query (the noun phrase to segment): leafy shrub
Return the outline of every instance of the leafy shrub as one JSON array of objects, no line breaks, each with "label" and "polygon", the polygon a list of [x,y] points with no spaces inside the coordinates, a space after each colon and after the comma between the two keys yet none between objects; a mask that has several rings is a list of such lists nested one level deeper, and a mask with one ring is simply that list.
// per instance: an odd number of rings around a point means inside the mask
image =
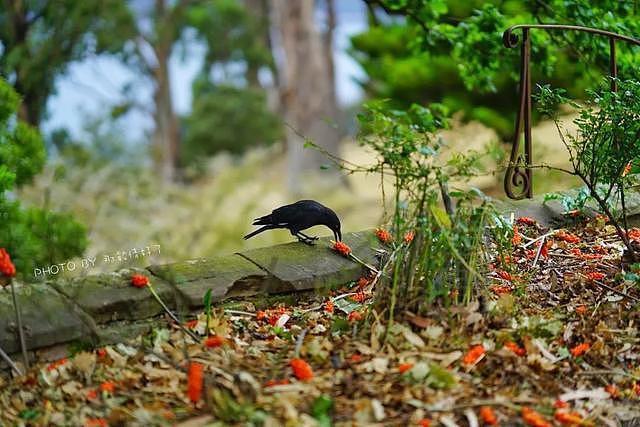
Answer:
[{"label": "leafy shrub", "polygon": [[4,247],[11,255],[18,271],[25,279],[32,272],[34,267],[59,263],[77,255],[81,255],[87,245],[84,227],[75,221],[68,215],[34,207],[23,209],[15,195],[15,188],[27,183],[43,168],[46,156],[42,140],[38,132],[33,128],[15,117],[20,98],[6,82],[0,80],[0,247]]},{"label": "leafy shrub", "polygon": [[405,111],[390,109],[385,102],[373,102],[368,104],[359,119],[362,131],[359,136],[360,143],[373,150],[377,156],[377,162],[369,167],[353,169],[381,174],[383,186],[385,181],[392,183],[393,205],[390,211],[391,231],[393,238],[378,290],[378,308],[387,313],[390,322],[395,314],[407,310],[417,313],[425,312],[437,299],[447,305],[453,303],[468,303],[471,299],[474,285],[481,277],[476,266],[481,264],[483,225],[489,207],[479,191],[449,190],[449,185],[454,179],[459,181],[476,174],[481,154],[472,152],[466,156],[456,152],[447,160],[443,154],[446,144],[436,133],[447,126],[446,111],[442,105],[434,104],[427,108],[415,104]]},{"label": "leafy shrub", "polygon": [[[539,110],[548,115],[554,120],[560,136],[569,154],[573,170],[563,171],[581,179],[587,188],[590,197],[596,200],[601,209],[612,221],[620,237],[633,255],[627,234],[626,223],[625,188],[629,182],[629,172],[633,164],[637,164],[640,157],[640,82],[633,80],[616,80],[618,91],[613,93],[609,87],[610,80],[599,89],[589,92],[590,100],[586,105],[580,105],[567,98],[563,89],[553,89],[548,85],[541,88],[537,97]],[[572,134],[564,128],[555,109],[557,104],[567,104],[577,109],[579,115],[574,121],[578,131]],[[618,197],[622,211],[623,229],[609,203],[614,196]]]}]

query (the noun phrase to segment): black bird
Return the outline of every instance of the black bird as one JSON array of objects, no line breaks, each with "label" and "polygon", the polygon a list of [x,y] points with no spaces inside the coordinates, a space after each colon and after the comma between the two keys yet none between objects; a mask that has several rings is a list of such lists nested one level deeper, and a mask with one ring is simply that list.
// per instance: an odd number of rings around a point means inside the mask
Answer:
[{"label": "black bird", "polygon": [[341,241],[341,225],[338,217],[333,210],[313,200],[302,200],[292,204],[286,205],[273,210],[271,214],[257,218],[253,221],[253,225],[261,225],[262,227],[251,233],[244,236],[244,239],[248,239],[264,231],[272,229],[287,229],[302,242],[311,245],[319,237],[310,237],[300,231],[318,225],[324,225],[333,231],[336,241]]}]

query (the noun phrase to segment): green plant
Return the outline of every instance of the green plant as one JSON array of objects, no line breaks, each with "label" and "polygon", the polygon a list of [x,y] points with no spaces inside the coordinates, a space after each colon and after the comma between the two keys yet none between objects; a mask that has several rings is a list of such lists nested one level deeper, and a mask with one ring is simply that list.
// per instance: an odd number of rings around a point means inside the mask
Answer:
[{"label": "green plant", "polygon": [[385,183],[390,182],[392,187],[393,205],[387,210],[393,241],[388,243],[389,251],[381,276],[377,297],[377,308],[385,311],[390,324],[397,313],[409,310],[415,313],[425,312],[437,299],[446,304],[467,303],[472,299],[473,285],[482,279],[477,267],[481,262],[483,224],[489,205],[478,190],[448,190],[452,180],[461,181],[477,173],[481,155],[472,151],[468,154],[452,153],[447,159],[444,154],[446,143],[436,132],[447,127],[447,111],[442,105],[434,104],[427,108],[415,104],[405,111],[391,109],[386,102],[375,101],[366,105],[359,117],[361,129],[358,141],[376,154],[376,162],[369,166],[359,166],[341,162],[342,166],[352,173],[358,171],[381,174],[383,197],[385,201]]},{"label": "green plant", "polygon": [[[640,138],[640,82],[633,80],[616,80],[618,91],[614,92],[609,89],[610,81],[598,89],[589,92],[590,100],[586,105],[579,105],[565,96],[565,91],[561,89],[553,89],[548,85],[541,87],[536,97],[539,110],[553,119],[570,157],[573,170],[562,170],[581,179],[588,190],[588,195],[594,199],[604,213],[608,216],[632,257],[636,257],[627,234],[625,191],[629,179],[628,174],[632,164],[640,159],[640,146],[637,142]],[[578,116],[574,121],[578,131],[571,133],[563,127],[555,108],[559,104],[567,104],[578,110]],[[615,195],[620,201],[620,218],[612,210],[609,203]]]},{"label": "green plant", "polygon": [[5,82],[0,79],[0,247],[4,247],[13,257],[19,277],[26,279],[36,266],[46,266],[56,264],[82,254],[87,244],[85,228],[69,215],[61,212],[52,212],[47,209],[47,196],[44,197],[45,204],[43,208],[34,207],[22,208],[16,196],[16,188],[28,183],[43,167],[46,157],[43,143],[38,131],[20,120],[16,120],[19,98],[15,91]]}]

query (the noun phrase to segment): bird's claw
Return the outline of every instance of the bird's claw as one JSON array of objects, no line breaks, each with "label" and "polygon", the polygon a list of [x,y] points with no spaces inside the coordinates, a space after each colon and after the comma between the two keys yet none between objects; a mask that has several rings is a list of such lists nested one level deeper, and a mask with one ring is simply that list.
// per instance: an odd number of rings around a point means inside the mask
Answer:
[{"label": "bird's claw", "polygon": [[319,237],[311,238],[306,238],[298,237],[298,241],[306,244],[310,246],[311,246],[315,245],[314,241],[319,239],[317,238]]}]

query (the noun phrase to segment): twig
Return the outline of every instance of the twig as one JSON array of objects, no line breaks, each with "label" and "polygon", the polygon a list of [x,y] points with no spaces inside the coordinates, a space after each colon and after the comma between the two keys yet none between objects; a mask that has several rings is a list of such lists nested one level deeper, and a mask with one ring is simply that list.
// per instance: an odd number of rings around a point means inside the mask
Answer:
[{"label": "twig", "polygon": [[169,309],[156,292],[153,287],[149,284],[147,287],[152,294],[165,311],[178,326],[180,329],[192,338],[197,342],[200,342],[200,337],[190,330],[182,325],[182,324],[172,311]]},{"label": "twig", "polygon": [[539,246],[538,247],[535,258],[533,263],[533,267],[535,267],[536,266],[540,256],[542,250],[545,244],[545,240],[546,236],[543,236],[543,237]]},{"label": "twig", "polygon": [[[602,282],[597,280],[593,280],[593,282],[602,287],[621,296],[631,299],[637,302],[640,302],[640,298],[635,297],[626,293],[615,289],[607,285]],[[581,276],[586,278],[588,277],[582,274],[581,275]]]},{"label": "twig", "polygon": [[2,357],[16,373],[18,376],[22,376],[23,374],[21,371],[8,355],[6,354],[2,348],[0,348],[0,357]]},{"label": "twig", "polygon": [[19,337],[25,371],[29,371],[29,364],[26,344],[22,322],[21,313],[18,304],[14,284],[12,279],[9,279],[12,296],[16,317]]},{"label": "twig", "polygon": [[257,314],[243,311],[229,309],[225,309],[224,312],[229,314],[242,315],[248,316],[255,317],[256,315]]},{"label": "twig", "polygon": [[306,328],[301,331],[296,340],[296,343],[294,351],[294,357],[299,357],[299,354],[305,337],[307,332],[308,332],[308,328]]}]

